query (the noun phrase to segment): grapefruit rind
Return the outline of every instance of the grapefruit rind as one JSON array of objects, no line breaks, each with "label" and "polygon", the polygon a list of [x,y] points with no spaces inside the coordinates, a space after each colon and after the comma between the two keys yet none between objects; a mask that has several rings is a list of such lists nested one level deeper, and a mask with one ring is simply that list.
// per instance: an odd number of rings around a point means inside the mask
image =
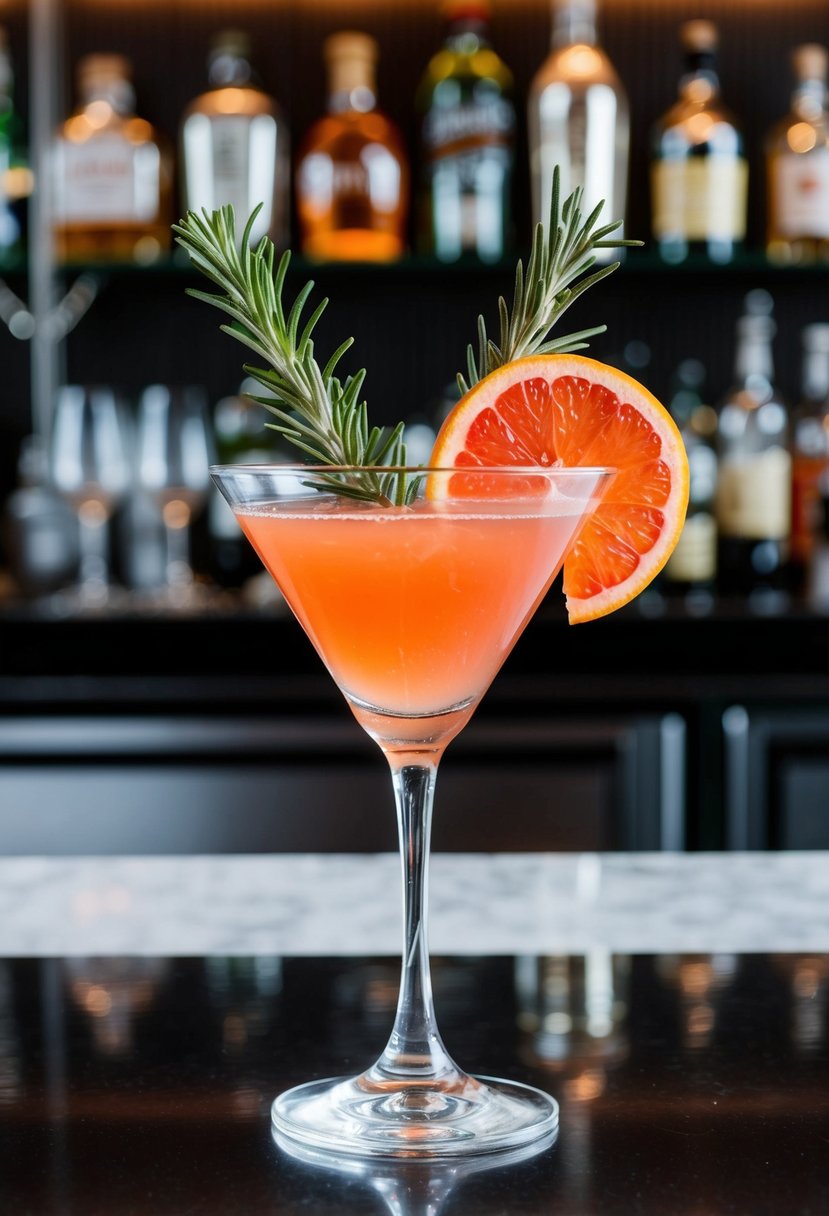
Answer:
[{"label": "grapefruit rind", "polygon": [[[689,495],[688,463],[680,433],[669,413],[647,389],[622,371],[583,355],[536,355],[504,365],[476,385],[455,405],[439,431],[430,460],[432,467],[471,470],[498,465],[597,466],[618,468],[616,477],[601,505],[585,524],[564,565],[564,585],[570,622],[579,623],[604,616],[630,602],[654,579],[670,557],[682,531]],[[426,495],[434,500],[452,496],[452,478],[427,480]]]}]

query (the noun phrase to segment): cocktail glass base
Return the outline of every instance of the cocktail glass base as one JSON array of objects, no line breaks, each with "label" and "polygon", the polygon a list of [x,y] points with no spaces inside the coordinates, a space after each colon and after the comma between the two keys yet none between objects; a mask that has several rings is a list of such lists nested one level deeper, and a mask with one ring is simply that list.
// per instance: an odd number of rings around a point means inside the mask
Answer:
[{"label": "cocktail glass base", "polygon": [[447,1084],[440,1081],[389,1081],[381,1085],[363,1075],[355,1078],[336,1078],[309,1082],[282,1093],[272,1104],[272,1121],[276,1133],[288,1139],[342,1156],[389,1158],[451,1158],[507,1152],[546,1138],[552,1143],[558,1128],[558,1105],[548,1094],[524,1084],[486,1077],[464,1076]]}]

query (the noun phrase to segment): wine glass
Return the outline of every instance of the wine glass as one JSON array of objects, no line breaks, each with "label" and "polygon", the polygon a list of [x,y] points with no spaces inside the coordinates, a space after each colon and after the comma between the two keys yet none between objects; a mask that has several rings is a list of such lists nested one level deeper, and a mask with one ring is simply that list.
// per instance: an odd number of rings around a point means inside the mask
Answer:
[{"label": "wine glass", "polygon": [[[341,690],[359,723],[380,746],[390,765],[397,810],[403,877],[404,941],[399,1001],[389,1042],[377,1061],[359,1076],[309,1082],[276,1097],[271,1118],[279,1136],[337,1156],[450,1158],[511,1150],[548,1138],[557,1129],[558,1106],[549,1095],[521,1083],[469,1076],[451,1059],[438,1033],[432,1001],[427,934],[427,881],[431,814],[438,763],[448,743],[463,728],[556,575],[585,518],[594,509],[612,478],[610,470],[529,468],[467,470],[381,469],[249,465],[214,467],[212,473],[240,523]],[[389,505],[401,482],[411,490],[410,506]],[[379,490],[387,494],[382,505],[352,496]]]},{"label": "wine glass", "polygon": [[92,606],[105,604],[110,597],[109,570],[109,519],[131,484],[128,431],[124,404],[111,387],[67,385],[60,388],[56,398],[49,443],[49,469],[53,487],[74,507],[79,523],[79,577],[77,591],[81,603]]},{"label": "wine glass", "polygon": [[205,503],[210,482],[209,470],[212,448],[207,421],[206,396],[202,388],[190,385],[173,387],[161,384],[152,384],[143,390],[139,403],[136,454],[136,481],[155,503],[163,521],[166,545],[166,580],[168,596],[172,603],[183,606],[191,602],[195,594],[194,575],[190,559],[190,526],[194,516]]}]

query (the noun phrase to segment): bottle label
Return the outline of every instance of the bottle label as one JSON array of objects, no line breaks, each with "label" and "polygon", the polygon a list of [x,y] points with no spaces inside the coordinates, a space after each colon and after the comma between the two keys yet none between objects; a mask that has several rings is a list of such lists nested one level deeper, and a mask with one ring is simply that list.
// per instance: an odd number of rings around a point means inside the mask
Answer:
[{"label": "bottle label", "polygon": [[325,213],[337,207],[340,211],[338,227],[371,226],[371,214],[393,215],[400,205],[402,181],[401,167],[394,155],[381,145],[376,143],[366,145],[354,160],[334,160],[325,153],[310,153],[300,165],[298,186],[304,206],[314,212]]},{"label": "bottle label", "polygon": [[829,465],[829,457],[795,456],[792,467],[792,521],[791,538],[793,559],[802,565],[806,565],[812,553],[822,516],[821,499],[821,480]]},{"label": "bottle label", "polygon": [[674,582],[700,583],[713,581],[716,571],[716,553],[717,531],[716,521],[710,513],[700,512],[687,518],[678,542],[665,568],[665,577]]},{"label": "bottle label", "polygon": [[492,97],[481,103],[465,103],[454,106],[431,108],[424,119],[423,130],[423,142],[427,160],[432,163],[448,157],[463,158],[485,148],[502,148],[507,151],[512,141],[515,119],[513,107],[505,98]]},{"label": "bottle label", "polygon": [[57,145],[55,215],[59,222],[91,223],[98,222],[151,222],[156,218],[159,208],[161,163],[159,149],[152,143],[133,145],[117,135],[103,135],[78,144],[63,140]]},{"label": "bottle label", "polygon": [[787,238],[814,237],[829,238],[829,148],[823,147],[805,154],[783,153],[772,164],[773,209],[780,235]]},{"label": "bottle label", "polygon": [[237,219],[237,227],[243,223],[257,204],[263,204],[251,233],[251,240],[254,244],[272,227],[276,187],[283,187],[287,178],[277,121],[270,114],[209,116],[195,112],[185,122],[183,137],[188,208],[212,210],[225,205],[233,205]]},{"label": "bottle label", "polygon": [[653,230],[656,237],[682,236],[689,241],[702,241],[710,239],[741,240],[746,234],[747,163],[741,157],[691,157],[681,160],[664,159],[655,163],[652,172],[653,202]]},{"label": "bottle label", "polygon": [[721,462],[717,491],[716,512],[719,529],[724,536],[756,540],[786,540],[790,534],[791,510],[791,457],[784,448],[776,447],[743,459],[725,460]]}]

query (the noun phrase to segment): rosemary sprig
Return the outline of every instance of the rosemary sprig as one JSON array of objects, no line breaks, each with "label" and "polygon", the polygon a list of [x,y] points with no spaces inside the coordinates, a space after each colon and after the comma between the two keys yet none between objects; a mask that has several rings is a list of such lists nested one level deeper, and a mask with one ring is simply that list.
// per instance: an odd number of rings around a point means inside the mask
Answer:
[{"label": "rosemary sprig", "polygon": [[283,252],[276,265],[274,244],[265,236],[254,250],[250,245],[250,234],[259,206],[248,219],[239,247],[236,242],[234,209],[228,205],[215,212],[190,213],[173,228],[178,243],[187,251],[194,266],[219,288],[221,295],[189,288],[187,293],[223,311],[234,323],[220,326],[270,366],[245,366],[245,371],[272,395],[253,397],[278,420],[268,424],[318,464],[337,466],[389,466],[389,472],[319,473],[308,484],[355,499],[391,506],[408,504],[417,486],[396,469],[407,464],[402,422],[390,429],[369,427],[365,400],[359,400],[366,370],[340,379],[335,373],[339,361],[354,342],[350,337],[340,344],[321,368],[315,357],[312,333],[329,301],[324,298],[304,321],[302,315],[314,285],[310,280],[299,292],[289,310],[283,303],[284,284],[290,261],[290,251]]},{"label": "rosemary sprig", "polygon": [[577,186],[560,207],[560,170],[555,166],[548,226],[539,223],[536,227],[526,273],[520,259],[516,268],[512,315],[504,298],[500,297],[498,303],[500,332],[498,344],[488,336],[484,316],[478,316],[478,352],[470,344],[467,349],[467,375],[457,374],[460,391],[464,393],[486,375],[507,363],[532,354],[561,353],[585,349],[588,339],[606,331],[604,324],[546,341],[549,332],[569,306],[586,291],[618,268],[618,260],[602,267],[571,288],[572,283],[595,263],[595,251],[604,248],[642,245],[641,241],[607,238],[622,224],[620,219],[595,228],[604,203],[599,203],[585,220],[581,212],[583,189]]}]

